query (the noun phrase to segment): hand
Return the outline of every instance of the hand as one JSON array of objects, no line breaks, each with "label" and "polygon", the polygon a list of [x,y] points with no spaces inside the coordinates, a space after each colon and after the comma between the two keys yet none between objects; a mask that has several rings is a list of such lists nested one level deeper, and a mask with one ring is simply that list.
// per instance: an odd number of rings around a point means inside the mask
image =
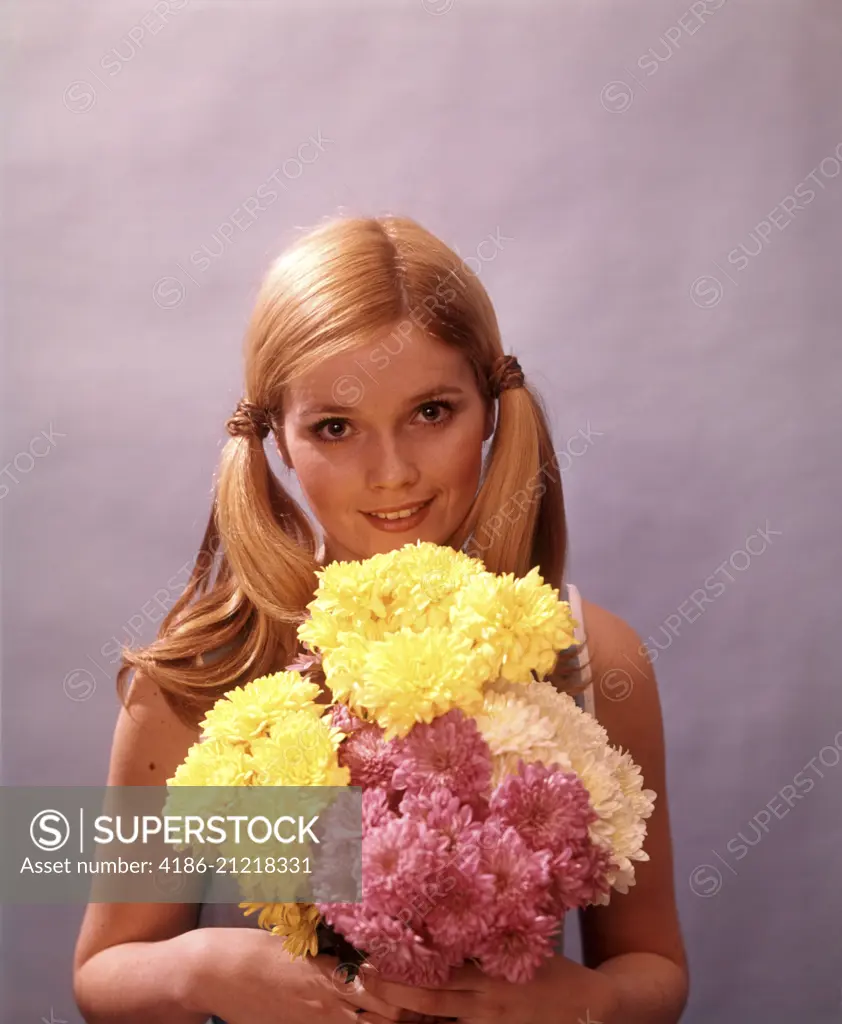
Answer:
[{"label": "hand", "polygon": [[322,954],[293,960],[283,948],[283,939],[263,929],[248,927],[196,929],[189,937],[192,947],[186,985],[189,989],[182,1001],[187,1009],[219,1017],[229,1024],[312,1024],[313,1019],[328,1024],[386,1024],[390,1021],[420,1021],[421,1016],[366,991],[360,981],[346,983],[337,957]]},{"label": "hand", "polygon": [[364,967],[361,975],[367,992],[389,1004],[402,1006],[426,1015],[456,1019],[462,1024],[483,1024],[502,1021],[506,1024],[611,1024],[617,1020],[617,997],[613,982],[609,976],[585,967],[561,955],[557,955],[540,966],[530,982],[518,984],[487,976],[473,963],[454,970],[447,984],[434,988],[413,987],[386,981],[371,967]]}]

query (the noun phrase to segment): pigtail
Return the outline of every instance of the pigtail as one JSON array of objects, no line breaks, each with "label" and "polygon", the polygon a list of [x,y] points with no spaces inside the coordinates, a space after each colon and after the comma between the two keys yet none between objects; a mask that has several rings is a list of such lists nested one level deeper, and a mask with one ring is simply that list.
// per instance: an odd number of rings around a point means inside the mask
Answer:
[{"label": "pigtail", "polygon": [[138,669],[159,687],[166,701],[181,720],[192,725],[228,690],[249,680],[284,668],[298,653],[297,629],[316,584],[315,537],[306,515],[272,472],[260,439],[251,435],[230,438],[222,453],[219,478],[206,530],[188,584],[161,624],[158,639],[141,649],[123,648],[116,690],[123,705],[127,704],[129,675]]},{"label": "pigtail", "polygon": [[[488,466],[474,505],[452,542],[472,557],[480,558],[490,571],[522,576],[535,566],[545,581],[557,589],[561,588],[566,564],[567,548],[566,518],[559,470],[546,411],[539,397],[525,383],[519,387],[503,391],[499,397],[497,426],[488,459]],[[578,645],[560,653],[555,667],[549,678],[560,691],[574,695],[587,687],[580,680],[582,647]]]},{"label": "pigtail", "polygon": [[[270,467],[263,444],[259,438],[252,435],[235,437],[228,441],[222,452],[216,503],[218,527],[223,547],[245,597],[264,614],[277,623],[296,624],[302,620],[301,608],[312,598],[315,581],[315,537],[308,518],[298,503],[288,494]],[[278,579],[283,579],[283,587],[278,586]]]}]

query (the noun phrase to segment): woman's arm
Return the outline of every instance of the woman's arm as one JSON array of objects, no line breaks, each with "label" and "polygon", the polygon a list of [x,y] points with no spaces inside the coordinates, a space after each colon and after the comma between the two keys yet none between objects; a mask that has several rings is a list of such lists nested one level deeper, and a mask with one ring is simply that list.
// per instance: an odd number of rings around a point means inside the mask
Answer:
[{"label": "woman's arm", "polygon": [[197,969],[198,932],[190,931],[165,940],[128,942],[108,947],[87,960],[74,974],[74,996],[86,1024],[205,1024],[209,1014],[193,1008],[202,1005],[202,998],[196,987]]},{"label": "woman's arm", "polygon": [[613,893],[609,906],[591,906],[579,912],[584,965],[610,978],[620,1007],[615,1024],[675,1024],[680,1018],[689,994],[689,970],[676,906],[663,722],[658,688],[653,668],[640,637],[625,621],[596,605],[583,601],[584,615],[590,636],[596,639],[591,653],[596,717],[606,730],[611,744],[626,750],[641,769],[644,786],[657,792],[654,813],[648,821],[644,850],[650,859],[635,865],[636,882],[626,894]]},{"label": "woman's arm", "polygon": [[659,954],[644,952],[631,952],[608,959],[597,967],[596,971],[609,977],[614,990],[617,1008],[611,1024],[675,1024],[679,1019],[687,1001],[688,991],[688,978],[686,970]]},{"label": "woman's arm", "polygon": [[[88,1024],[157,1024],[203,1024],[206,1018],[185,1010],[182,1001],[188,968],[192,968],[195,939],[190,937],[196,928],[199,906],[189,903],[120,903],[90,902],[85,910],[74,953],[73,990],[80,1011]],[[139,671],[134,678],[126,708],[120,709],[113,737],[107,786],[164,786],[201,732],[184,724],[174,715],[158,689]]]}]

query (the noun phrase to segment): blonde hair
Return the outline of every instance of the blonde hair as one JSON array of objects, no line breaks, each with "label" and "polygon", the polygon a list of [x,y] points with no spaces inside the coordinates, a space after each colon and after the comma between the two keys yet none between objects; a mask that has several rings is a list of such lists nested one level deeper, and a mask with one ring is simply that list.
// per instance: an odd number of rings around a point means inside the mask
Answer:
[{"label": "blonde hair", "polygon": [[[493,373],[503,353],[497,318],[485,288],[455,252],[411,218],[385,217],[331,219],[299,238],[271,265],[260,287],[245,340],[245,400],[268,411],[275,437],[282,438],[284,392],[289,382],[324,359],[355,348],[390,328],[399,345],[401,333],[392,328],[407,321],[460,350],[473,366],[480,391],[489,403],[494,402]],[[117,693],[125,704],[130,673],[139,669],[158,686],[177,716],[192,724],[230,688],[287,666],[299,652],[296,630],[315,591],[317,538],[310,520],[273,472],[258,433],[230,437],[222,450],[210,516],[190,580],[160,626],[158,638],[144,648],[123,648]],[[560,476],[545,409],[539,397],[527,384],[500,392],[496,427],[473,507],[447,543],[482,560],[490,571],[521,576],[535,566],[550,585],[561,587],[567,550],[567,532]],[[578,647],[561,653],[552,678],[557,688],[577,694]],[[205,663],[210,652],[221,655]]]}]

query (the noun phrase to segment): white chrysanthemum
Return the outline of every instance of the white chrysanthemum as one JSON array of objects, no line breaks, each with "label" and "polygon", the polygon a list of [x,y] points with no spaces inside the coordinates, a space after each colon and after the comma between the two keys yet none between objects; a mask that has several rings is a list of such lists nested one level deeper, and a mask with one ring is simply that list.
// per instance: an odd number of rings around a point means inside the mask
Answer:
[{"label": "white chrysanthemum", "polygon": [[618,867],[616,874],[612,874],[612,885],[619,893],[626,893],[634,883],[634,868],[632,861],[649,861],[649,856],[643,849],[646,832],[645,819],[651,816],[657,794],[652,790],[643,788],[643,780],[640,767],[634,763],[629,753],[609,747],[607,759],[610,774],[621,795],[616,813],[607,820],[599,820],[593,824],[593,834],[602,835],[613,847],[613,857]]},{"label": "white chrysanthemum", "polygon": [[[634,882],[633,861],[645,861],[649,858],[642,848],[646,832],[645,820],[653,811],[656,792],[644,788],[640,770],[628,754],[611,746],[606,730],[596,719],[579,708],[572,697],[558,692],[549,681],[534,681],[526,685],[499,680],[485,688],[483,711],[476,715],[477,726],[491,748],[493,759],[493,784],[516,771],[518,758],[530,762],[539,760],[576,773],[587,789],[597,818],[590,826],[591,839],[611,852],[613,865],[609,875],[610,886],[624,894]],[[607,894],[601,902],[608,903]]]},{"label": "white chrysanthemum", "polygon": [[516,773],[519,758],[529,762],[542,761],[547,764],[562,764],[569,770],[573,770],[569,760],[560,750],[555,738],[556,726],[539,705],[523,698],[523,687],[506,682],[496,684],[485,690],[483,711],[475,715],[476,724],[492,752],[492,785],[496,786],[505,776]]}]

